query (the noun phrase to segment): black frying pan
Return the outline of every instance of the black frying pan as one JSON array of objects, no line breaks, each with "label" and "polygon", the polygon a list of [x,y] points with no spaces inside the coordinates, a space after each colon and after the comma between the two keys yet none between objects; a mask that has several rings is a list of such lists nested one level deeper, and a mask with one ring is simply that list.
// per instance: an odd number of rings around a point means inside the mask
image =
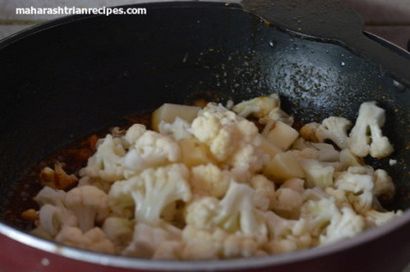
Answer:
[{"label": "black frying pan", "polygon": [[[409,196],[410,90],[410,57],[404,52],[370,39],[361,33],[360,20],[344,7],[335,14],[334,7],[339,8],[339,1],[278,1],[245,1],[246,13],[240,5],[219,3],[163,3],[141,5],[149,10],[147,16],[77,16],[60,19],[29,30],[3,41],[0,45],[0,174],[0,207],[6,207],[18,180],[37,162],[70,143],[91,133],[122,122],[123,116],[153,109],[165,102],[189,103],[199,97],[222,101],[229,99],[236,101],[278,91],[284,102],[285,110],[293,114],[299,122],[319,121],[330,115],[338,115],[354,120],[359,106],[364,101],[375,100],[388,111],[385,132],[395,145],[394,159],[399,160],[397,165],[389,166],[386,160],[376,164],[387,169],[397,182],[398,194],[391,207],[404,209],[410,206]],[[225,269],[257,267],[274,268],[279,271],[399,271],[410,259],[410,235],[408,229],[410,217],[408,211],[401,219],[357,238],[324,248],[259,259],[195,263],[193,269]],[[58,267],[59,271],[97,269],[95,263],[132,268],[188,270],[191,264],[138,261],[85,252],[55,245],[13,230],[3,217],[0,231],[7,236],[57,254],[31,249],[32,256],[46,256],[66,265]],[[0,260],[11,262],[23,247],[4,236],[3,242],[14,249],[0,253]],[[52,271],[56,266],[35,266],[38,271]],[[61,255],[84,261],[80,263],[56,255]],[[14,265],[31,265],[14,261]]]}]

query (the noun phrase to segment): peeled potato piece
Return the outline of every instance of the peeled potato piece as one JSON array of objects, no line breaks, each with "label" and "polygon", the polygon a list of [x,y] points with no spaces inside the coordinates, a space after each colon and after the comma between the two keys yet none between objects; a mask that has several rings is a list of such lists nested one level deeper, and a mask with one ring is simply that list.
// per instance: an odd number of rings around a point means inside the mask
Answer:
[{"label": "peeled potato piece", "polygon": [[152,127],[155,131],[159,131],[159,124],[163,121],[168,123],[172,123],[178,117],[190,123],[194,120],[201,107],[183,105],[166,103],[153,112],[152,117]]},{"label": "peeled potato piece", "polygon": [[190,167],[202,164],[206,164],[212,162],[213,162],[213,160],[209,150],[207,146],[196,139],[194,138],[187,138],[179,141],[179,144],[181,148],[182,158],[182,163]]},{"label": "peeled potato piece", "polygon": [[266,136],[267,140],[283,150],[287,150],[293,143],[298,137],[299,135],[298,131],[293,128],[290,126],[280,121],[277,121],[273,129],[269,131],[267,135]]},{"label": "peeled potato piece", "polygon": [[267,163],[264,169],[264,174],[278,181],[284,181],[288,179],[295,178],[302,178],[305,176],[304,172],[299,163],[296,157],[290,152],[283,152],[275,155],[272,160]]}]

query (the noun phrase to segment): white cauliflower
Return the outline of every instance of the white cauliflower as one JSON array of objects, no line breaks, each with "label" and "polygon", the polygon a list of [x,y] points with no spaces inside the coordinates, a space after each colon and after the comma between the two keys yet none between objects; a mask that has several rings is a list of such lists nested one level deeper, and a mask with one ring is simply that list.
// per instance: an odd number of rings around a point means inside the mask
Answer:
[{"label": "white cauliflower", "polygon": [[258,131],[255,125],[249,121],[236,115],[235,113],[228,110],[221,105],[217,105],[210,102],[204,109],[199,112],[198,117],[194,119],[191,130],[195,137],[199,139],[200,141],[208,144],[213,155],[220,161],[226,160],[240,146],[242,142],[251,142],[252,138],[257,135]]},{"label": "white cauliflower", "polygon": [[209,231],[201,229],[196,228],[191,225],[187,225],[182,232],[182,238],[185,244],[182,254],[182,259],[195,260],[203,260],[218,259],[221,253],[223,247],[222,242],[226,237],[227,233],[220,229],[216,229],[215,231]]},{"label": "white cauliflower", "polygon": [[[386,114],[372,102],[362,103],[354,129],[347,136],[351,123],[345,118],[331,116],[320,123],[310,123],[302,127],[299,132],[292,127],[293,119],[281,109],[279,96],[274,94],[241,102],[229,110],[220,104],[209,103],[203,108],[172,104],[165,104],[152,114],[152,126],[157,132],[149,130],[142,124],[134,124],[126,130],[115,128],[107,136],[97,141],[97,152],[90,157],[86,166],[79,171],[81,178],[75,188],[67,192],[45,187],[34,198],[40,207],[39,211],[32,209],[25,211],[22,216],[36,224],[33,234],[79,248],[140,258],[164,260],[208,260],[260,256],[295,251],[349,238],[366,229],[380,225],[401,214],[401,212],[385,212],[379,200],[392,198],[396,190],[391,178],[383,169],[376,170],[365,164],[363,157],[369,154],[377,159],[388,155],[394,150],[381,130]],[[46,168],[40,181],[51,181],[55,175],[52,169]],[[254,121],[264,126],[261,134]],[[78,180],[72,175],[69,185]],[[95,140],[90,141],[90,146],[94,146]],[[332,144],[324,143],[330,139]],[[247,120],[252,115],[253,121]]]},{"label": "white cauliflower", "polygon": [[106,218],[109,212],[108,205],[108,196],[104,192],[97,188],[93,186],[86,185],[84,186],[74,188],[66,193],[64,201],[65,206],[72,211],[73,211],[77,218],[79,227],[84,233],[92,228],[93,228],[96,221],[101,221]]},{"label": "white cauliflower", "polygon": [[317,201],[311,200],[307,201],[301,208],[301,218],[305,220],[307,227],[310,233],[315,237],[319,237],[320,235],[326,228],[331,221],[334,215],[339,213],[335,200],[330,198],[322,198]]},{"label": "white cauliflower", "polygon": [[137,223],[134,228],[133,237],[131,242],[128,246],[122,253],[123,255],[144,258],[152,258],[157,250],[161,247],[161,244],[171,241],[181,241],[181,231],[177,228],[171,225],[163,223],[159,225],[155,226],[150,225],[143,223]]},{"label": "white cauliflower", "polygon": [[51,204],[51,205],[63,207],[64,205],[64,200],[66,192],[62,190],[53,189],[47,186],[44,186],[40,191],[34,198],[35,201],[41,206],[47,204]]},{"label": "white cauliflower", "polygon": [[123,140],[125,143],[124,145],[128,148],[133,145],[134,145],[137,140],[146,132],[146,128],[144,125],[140,124],[134,124],[128,128],[124,136],[123,135]]},{"label": "white cauliflower", "polygon": [[247,117],[252,115],[258,118],[263,118],[267,116],[272,110],[280,108],[280,100],[278,94],[273,94],[269,96],[262,96],[247,100],[237,104],[233,107],[233,111],[239,115],[243,117]]},{"label": "white cauliflower", "polygon": [[279,214],[284,216],[288,218],[299,218],[300,209],[303,203],[304,199],[303,191],[304,193],[303,185],[304,181],[300,179],[291,179],[287,181],[276,191],[273,206],[273,210]]},{"label": "white cauliflower", "polygon": [[162,212],[166,206],[178,200],[189,201],[191,197],[191,190],[188,182],[189,178],[189,172],[185,165],[181,164],[172,164],[164,167],[146,169],[142,173],[127,180],[119,181],[113,184],[109,193],[109,203],[111,208],[116,214],[128,217],[132,216],[131,210],[135,207],[135,218],[140,221],[152,224],[158,223]]},{"label": "white cauliflower", "polygon": [[97,150],[95,154],[89,158],[87,166],[80,170],[80,176],[88,176],[94,178],[99,178],[105,181],[109,182],[113,182],[119,179],[123,178],[124,172],[123,161],[123,157],[126,152],[123,146],[120,138],[112,136],[108,134],[104,139],[100,139],[97,144]]},{"label": "white cauliflower", "polygon": [[381,169],[377,169],[374,173],[374,195],[377,197],[382,197],[386,199],[392,199],[395,193],[395,187],[391,177],[388,174],[385,170]]},{"label": "white cauliflower", "polygon": [[[381,128],[382,128],[385,122],[385,110],[377,106],[375,102],[366,102],[361,104],[356,122],[350,133],[349,146],[350,150],[356,155],[360,157],[365,157],[370,153],[371,156],[375,158],[381,158],[389,156],[393,151],[393,147],[390,143],[387,137],[383,136]],[[368,131],[370,131],[370,136],[368,136]]]},{"label": "white cauliflower", "polygon": [[352,237],[361,232],[365,229],[365,222],[364,218],[354,212],[354,210],[349,207],[343,207],[340,212],[334,213],[331,219],[330,224],[326,229],[325,234],[320,236],[320,240],[321,244],[328,244],[328,243]]},{"label": "white cauliflower", "polygon": [[178,141],[179,140],[188,138],[192,137],[192,135],[189,130],[190,130],[190,124],[186,121],[178,117],[177,116],[173,123],[167,123],[163,121],[160,122],[159,127],[159,132],[164,135],[167,135]]},{"label": "white cauliflower", "polygon": [[138,173],[147,168],[160,166],[168,163],[177,162],[180,158],[181,152],[178,143],[167,136],[151,131],[147,131],[137,139],[135,143],[124,157],[125,177],[126,178],[130,177]]},{"label": "white cauliflower", "polygon": [[189,225],[188,225],[183,230],[182,235],[185,246],[182,253],[182,258],[192,260],[204,260],[224,258],[236,258],[240,257],[263,256],[267,254],[261,249],[262,243],[249,236],[239,233],[228,233],[218,228],[212,231],[201,230]]},{"label": "white cauliflower", "polygon": [[263,153],[259,148],[252,144],[247,144],[238,150],[231,158],[229,163],[232,167],[231,172],[236,179],[243,182],[249,180],[252,176],[255,173],[262,169],[263,166],[268,157],[268,156]]},{"label": "white cauliflower", "polygon": [[204,196],[199,198],[195,199],[187,206],[185,219],[187,224],[194,227],[198,229],[207,230],[211,230],[216,227],[217,223],[213,220],[218,211],[220,203],[215,197]]},{"label": "white cauliflower", "polygon": [[70,211],[61,206],[54,206],[49,204],[45,204],[39,209],[38,228],[47,234],[48,237],[54,237],[63,227],[68,226],[77,226],[77,219],[74,214]]},{"label": "white cauliflower", "polygon": [[196,166],[191,169],[191,184],[193,193],[202,195],[206,195],[213,196],[218,198],[224,196],[224,195],[228,189],[231,178],[231,174],[225,170],[220,170],[216,165],[212,164],[207,164],[205,165],[200,165]]},{"label": "white cauliflower", "polygon": [[78,187],[85,186],[87,186],[86,185],[95,187],[105,192],[106,193],[108,193],[110,189],[112,184],[107,182],[99,178],[94,178],[87,176],[83,176],[78,182]]},{"label": "white cauliflower", "polygon": [[311,122],[302,126],[302,127],[299,131],[300,135],[302,138],[303,139],[312,142],[317,142],[319,141],[317,137],[316,132],[320,124],[316,122]]},{"label": "white cauliflower", "polygon": [[291,220],[283,218],[279,216],[272,212],[268,212],[264,214],[269,228],[270,241],[263,246],[272,254],[276,254],[294,251],[312,246],[314,241],[311,236],[308,232],[306,221],[303,219],[295,220]]},{"label": "white cauliflower", "polygon": [[262,175],[256,175],[250,180],[250,184],[255,191],[255,207],[262,210],[266,210],[273,207],[275,199],[275,184],[264,176]]},{"label": "white cauliflower", "polygon": [[253,123],[237,115],[233,112],[228,110],[221,105],[209,103],[204,109],[200,111],[197,118],[192,122],[191,131],[196,138],[200,141],[207,144],[212,154],[216,160],[232,167],[232,172],[237,180],[243,181],[251,177],[251,174],[261,169],[267,157],[264,154],[257,146],[261,144],[258,138],[258,129]]},{"label": "white cauliflower", "polygon": [[315,133],[317,138],[319,142],[323,142],[328,139],[332,141],[341,149],[347,148],[348,144],[348,135],[347,133],[352,124],[350,121],[345,118],[341,117],[336,117],[332,116],[323,120],[321,125],[318,126]]},{"label": "white cauliflower", "polygon": [[133,222],[129,219],[118,217],[109,217],[105,219],[103,226],[102,224],[102,229],[108,238],[116,245],[120,247],[127,245],[132,239],[134,227],[133,229]]},{"label": "white cauliflower", "polygon": [[163,260],[179,260],[183,257],[181,257],[183,249],[184,249],[184,244],[180,241],[173,240],[169,241],[166,241],[159,244],[154,253],[152,257],[152,259]]},{"label": "white cauliflower", "polygon": [[306,230],[306,224],[305,220],[294,220],[283,218],[271,211],[269,211],[264,214],[269,231],[269,235],[271,240],[275,240],[279,238],[285,238],[289,236],[298,236],[303,234]]},{"label": "white cauliflower", "polygon": [[385,223],[402,214],[401,210],[396,212],[392,211],[388,212],[384,212],[373,210],[368,210],[364,215],[366,222],[370,227],[379,226]]},{"label": "white cauliflower", "polygon": [[350,167],[347,171],[340,174],[336,179],[335,184],[336,188],[344,191],[348,193],[347,197],[350,203],[352,204],[356,211],[362,213],[371,208],[373,204],[373,197],[374,179],[371,174],[365,173],[366,169],[359,167],[361,168]]},{"label": "white cauliflower", "polygon": [[220,226],[227,230],[231,230],[231,231],[240,229],[244,234],[261,236],[261,237],[265,236],[267,231],[264,222],[255,206],[255,190],[246,185],[233,182],[231,182],[228,190],[224,198],[221,200],[219,209],[217,215],[214,220]]},{"label": "white cauliflower", "polygon": [[242,117],[246,117],[253,116],[259,119],[259,123],[265,125],[262,134],[267,135],[271,130],[274,125],[279,121],[290,126],[293,124],[293,117],[290,116],[280,108],[281,103],[278,94],[272,94],[269,96],[262,96],[258,97],[242,102],[238,104],[233,107],[233,111],[237,113]]},{"label": "white cauliflower", "polygon": [[260,211],[256,208],[257,201],[256,203],[255,200],[256,191],[247,185],[231,181],[229,188],[224,198],[220,202],[216,198],[206,197],[192,202],[188,207],[186,216],[188,225],[192,225],[200,229],[211,229],[219,227],[229,232],[233,232],[240,231],[245,234],[257,236],[258,238],[263,239],[266,237],[267,231],[265,224]]},{"label": "white cauliflower", "polygon": [[115,253],[115,248],[111,241],[109,240],[101,229],[96,227],[96,228],[91,229],[86,232],[82,232],[79,228],[74,227],[66,226],[59,232],[55,239],[58,242],[63,243],[67,245],[84,249],[94,251],[111,254]]}]

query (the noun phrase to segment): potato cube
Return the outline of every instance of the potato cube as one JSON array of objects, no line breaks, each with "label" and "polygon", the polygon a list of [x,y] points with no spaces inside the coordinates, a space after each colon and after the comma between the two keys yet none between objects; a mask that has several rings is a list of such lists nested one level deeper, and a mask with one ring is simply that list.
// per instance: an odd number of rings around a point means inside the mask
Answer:
[{"label": "potato cube", "polygon": [[206,164],[214,161],[213,160],[212,156],[207,146],[194,138],[188,138],[179,140],[179,144],[181,148],[182,158],[181,162],[190,167],[202,164]]},{"label": "potato cube", "polygon": [[277,121],[273,129],[269,131],[269,132],[266,136],[267,139],[272,143],[283,150],[287,150],[293,143],[298,137],[299,135],[298,131],[293,128],[290,126],[280,121]]},{"label": "potato cube", "polygon": [[201,107],[183,105],[166,103],[153,112],[152,116],[152,128],[157,131],[159,130],[159,124],[163,121],[168,123],[172,123],[178,117],[190,123],[195,119]]},{"label": "potato cube", "polygon": [[301,178],[305,177],[304,172],[295,156],[292,152],[283,152],[275,155],[272,160],[268,162],[265,166],[264,170],[264,174],[273,179],[277,181],[284,181],[288,179],[295,178]]}]

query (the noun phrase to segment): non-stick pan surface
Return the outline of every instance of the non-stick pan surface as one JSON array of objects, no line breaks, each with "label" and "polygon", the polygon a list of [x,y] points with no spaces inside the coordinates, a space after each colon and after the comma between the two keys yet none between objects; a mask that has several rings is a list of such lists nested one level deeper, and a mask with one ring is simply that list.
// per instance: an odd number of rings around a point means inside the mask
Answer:
[{"label": "non-stick pan surface", "polygon": [[[144,4],[149,13],[143,16],[97,16],[64,18],[27,31],[0,43],[0,125],[0,207],[6,207],[18,180],[37,162],[70,143],[91,133],[121,122],[123,116],[153,109],[165,102],[189,103],[199,97],[222,101],[231,99],[237,102],[250,97],[278,92],[284,101],[285,110],[295,115],[298,122],[319,121],[330,115],[338,115],[354,120],[359,106],[364,101],[375,100],[387,110],[387,124],[384,131],[394,143],[396,152],[391,156],[399,163],[390,167],[386,160],[379,163],[394,177],[398,190],[397,197],[391,207],[404,209],[410,206],[409,185],[410,92],[407,88],[405,74],[394,74],[373,59],[339,43],[296,34],[268,24],[253,14],[244,11],[240,6],[215,3],[188,3]],[[208,269],[264,266],[275,267],[276,271],[292,271],[296,269],[306,271],[397,271],[410,259],[408,225],[409,213],[405,214],[397,223],[367,233],[358,238],[340,243],[327,251],[323,248],[281,256],[258,259],[200,263],[194,269]],[[82,260],[118,266],[183,270],[187,264],[135,261],[72,250],[63,250],[46,242],[38,243],[38,239],[30,239],[47,249]],[[11,223],[3,221],[0,231],[7,232]],[[27,237],[17,232],[12,235],[28,242]],[[384,248],[394,246],[399,250],[393,254]],[[79,268],[71,261],[63,269]],[[83,264],[83,269],[92,269],[92,264]],[[51,264],[39,268],[52,271]],[[335,265],[339,261],[344,261],[344,266]]]}]

